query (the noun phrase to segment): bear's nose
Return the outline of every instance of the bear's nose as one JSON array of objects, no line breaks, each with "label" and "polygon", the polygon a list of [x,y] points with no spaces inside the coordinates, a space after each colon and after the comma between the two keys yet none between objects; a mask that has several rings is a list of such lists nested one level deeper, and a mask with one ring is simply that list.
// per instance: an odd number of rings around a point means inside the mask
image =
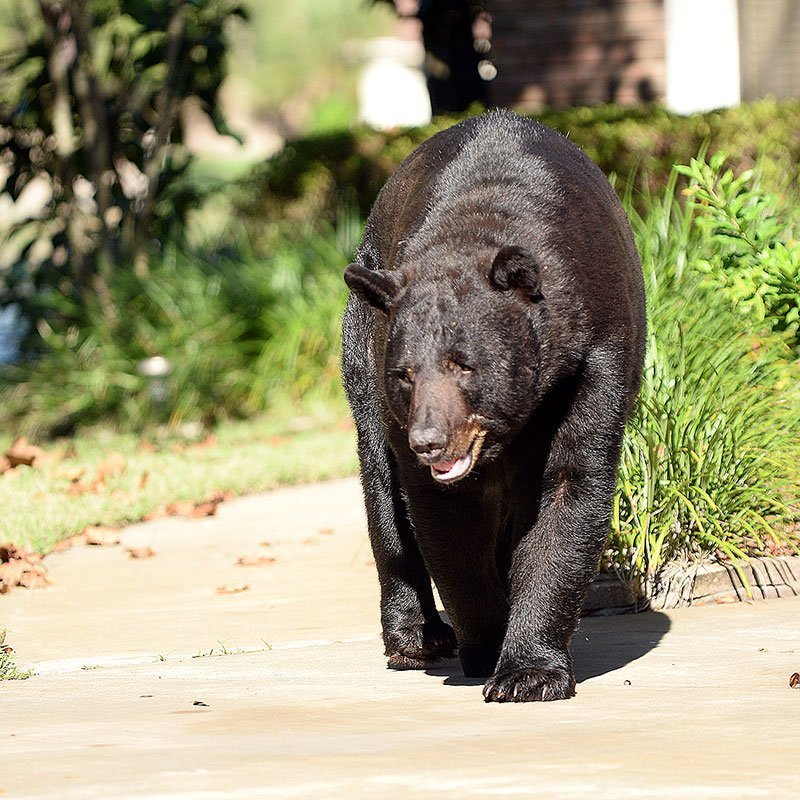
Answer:
[{"label": "bear's nose", "polygon": [[438,428],[430,426],[426,427],[422,426],[413,426],[409,432],[409,443],[412,450],[420,456],[425,456],[427,461],[437,457],[442,454],[446,446],[446,437]]}]

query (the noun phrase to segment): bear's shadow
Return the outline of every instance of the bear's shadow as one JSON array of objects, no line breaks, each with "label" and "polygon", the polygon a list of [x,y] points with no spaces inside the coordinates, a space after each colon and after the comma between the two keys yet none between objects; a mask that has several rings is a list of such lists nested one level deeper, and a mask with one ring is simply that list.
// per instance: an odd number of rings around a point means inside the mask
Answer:
[{"label": "bear's shadow", "polygon": [[[638,659],[657,647],[670,628],[670,621],[667,615],[657,612],[608,616],[583,617],[572,640],[572,652],[577,683],[617,670]],[[425,670],[428,675],[444,678],[444,685],[465,686],[479,686],[485,683],[485,678],[468,678],[464,676],[458,659],[449,659]]]}]

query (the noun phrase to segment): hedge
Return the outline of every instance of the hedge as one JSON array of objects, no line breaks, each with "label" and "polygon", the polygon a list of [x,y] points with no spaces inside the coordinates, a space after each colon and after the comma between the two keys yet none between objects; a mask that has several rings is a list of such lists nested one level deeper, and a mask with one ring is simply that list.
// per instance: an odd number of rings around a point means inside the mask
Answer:
[{"label": "hedge", "polygon": [[[545,111],[535,118],[572,138],[608,175],[615,174],[620,185],[643,180],[651,190],[665,184],[674,164],[687,162],[705,148],[726,153],[735,172],[753,167],[758,160],[763,170],[762,183],[774,191],[787,191],[797,177],[800,160],[800,101],[778,102],[768,99],[734,108],[682,117],[656,105],[633,108],[610,106]],[[400,162],[426,138],[458,121],[458,117],[442,117],[425,127],[384,132],[361,127],[290,141],[278,155],[259,165],[236,185],[233,200],[239,218],[245,222],[257,247],[270,223],[283,221],[294,224],[334,223],[344,206],[366,216],[381,186]]]}]

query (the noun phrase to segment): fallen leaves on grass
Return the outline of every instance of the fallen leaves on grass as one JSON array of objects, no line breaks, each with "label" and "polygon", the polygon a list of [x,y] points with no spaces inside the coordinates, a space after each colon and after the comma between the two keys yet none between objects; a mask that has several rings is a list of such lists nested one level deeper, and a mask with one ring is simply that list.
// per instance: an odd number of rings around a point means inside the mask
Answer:
[{"label": "fallen leaves on grass", "polygon": [[25,437],[17,437],[4,455],[0,456],[0,474],[7,478],[16,477],[19,467],[34,467],[38,468],[61,460],[64,454],[57,451],[47,451],[29,443]]},{"label": "fallen leaves on grass", "polygon": [[[108,482],[121,476],[127,469],[127,461],[124,456],[113,450],[96,468],[92,480],[88,482],[82,482],[84,472],[77,469],[67,470],[61,470],[53,476],[64,477],[70,480],[70,486],[65,490],[69,496],[79,496],[87,494],[102,494],[108,490]],[[115,498],[123,502],[129,502],[134,499],[130,494],[124,493],[125,497],[119,496]],[[123,490],[113,490],[118,493]]]},{"label": "fallen leaves on grass", "polygon": [[32,466],[37,459],[41,459],[45,451],[41,448],[31,445],[25,437],[17,437],[12,444],[5,456],[12,467],[25,466]]},{"label": "fallen leaves on grass", "polygon": [[276,558],[268,556],[242,556],[237,559],[236,565],[248,567],[259,566],[265,566],[276,562]]},{"label": "fallen leaves on grass", "polygon": [[216,588],[215,593],[218,595],[228,595],[241,593],[249,590],[250,586],[246,584],[244,585],[223,585]]},{"label": "fallen leaves on grass", "polygon": [[27,588],[41,588],[48,585],[45,568],[41,563],[41,555],[9,543],[0,546],[0,594],[5,594],[13,588],[19,586]]}]

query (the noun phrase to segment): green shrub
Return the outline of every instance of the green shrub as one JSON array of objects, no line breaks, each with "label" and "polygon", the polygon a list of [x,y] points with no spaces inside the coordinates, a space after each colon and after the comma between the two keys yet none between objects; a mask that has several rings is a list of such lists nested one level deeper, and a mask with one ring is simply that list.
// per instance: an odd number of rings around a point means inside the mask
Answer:
[{"label": "green shrub", "polygon": [[[109,327],[126,310],[113,304],[119,293],[118,271],[145,274],[162,241],[180,241],[188,212],[201,201],[200,186],[186,173],[193,159],[184,144],[178,117],[187,98],[205,106],[219,132],[227,131],[216,100],[226,72],[227,24],[245,13],[236,0],[199,0],[166,4],[152,0],[88,0],[76,4],[51,0],[16,0],[8,21],[14,23],[8,51],[0,52],[0,307],[14,302],[30,321],[62,326],[52,315],[61,303],[92,306],[87,315],[103,311]],[[50,307],[42,306],[41,294],[53,299]],[[40,326],[30,326],[33,339]]]},{"label": "green shrub", "polygon": [[[773,191],[784,191],[797,176],[800,159],[800,102],[765,100],[731,109],[683,117],[657,106],[633,108],[610,106],[541,112],[536,118],[569,136],[608,174],[617,174],[624,184],[637,175],[645,177],[651,191],[666,185],[674,163],[686,163],[706,146],[712,152],[720,150],[737,155],[731,163],[737,173],[753,167],[760,158],[763,179]],[[234,201],[257,247],[261,246],[269,223],[284,220],[314,224],[320,220],[332,225],[342,204],[356,206],[365,217],[384,182],[404,158],[429,136],[455,123],[459,118],[442,116],[426,127],[385,132],[362,128],[317,135],[288,143],[278,155],[258,167],[238,185]]]},{"label": "green shrub", "polygon": [[676,177],[674,173],[662,198],[643,197],[648,213],[641,214],[627,201],[645,271],[649,312],[649,340],[641,394],[624,443],[606,567],[617,570],[648,594],[657,586],[662,568],[678,555],[696,558],[708,554],[733,560],[749,555],[771,553],[787,547],[797,549],[800,538],[789,531],[788,522],[799,515],[790,505],[800,494],[797,465],[800,454],[796,434],[800,420],[800,395],[797,368],[784,336],[762,331],[756,321],[739,317],[725,296],[703,281],[699,268],[709,243],[701,219],[675,201]]},{"label": "green shrub", "polygon": [[735,177],[731,168],[723,171],[726,155],[717,152],[708,163],[703,159],[692,159],[690,166],[679,166],[677,170],[691,180],[686,192],[691,198],[690,206],[697,214],[695,224],[704,235],[696,266],[703,272],[711,289],[721,289],[741,313],[750,318],[750,325],[767,325],[770,329],[787,334],[795,347],[800,348],[800,250],[792,225],[785,220],[777,196],[759,191],[753,169]]}]

